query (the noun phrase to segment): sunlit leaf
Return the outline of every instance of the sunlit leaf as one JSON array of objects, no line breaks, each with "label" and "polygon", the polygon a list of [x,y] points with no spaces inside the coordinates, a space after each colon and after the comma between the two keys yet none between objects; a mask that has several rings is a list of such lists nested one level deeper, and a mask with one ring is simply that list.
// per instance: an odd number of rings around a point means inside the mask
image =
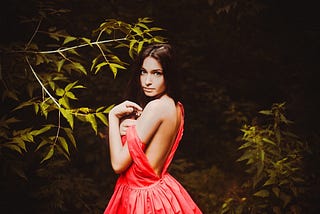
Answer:
[{"label": "sunlit leaf", "polygon": [[75,148],[77,148],[75,139],[73,134],[72,129],[68,128],[64,128],[64,130],[72,144]]},{"label": "sunlit leaf", "polygon": [[143,17],[145,18],[138,18],[138,21],[144,23],[150,23],[154,21],[152,19],[148,17]]},{"label": "sunlit leaf", "polygon": [[93,46],[90,39],[82,37],[82,38],[80,39],[84,41],[92,47],[93,47]]},{"label": "sunlit leaf", "polygon": [[67,97],[63,96],[65,97],[60,98],[58,101],[59,104],[68,109],[70,109],[69,101]]},{"label": "sunlit leaf", "polygon": [[72,63],[75,69],[78,70],[87,75],[87,71],[86,70],[83,66],[82,64],[81,66],[81,64],[77,62],[74,62]]},{"label": "sunlit leaf", "polygon": [[104,66],[108,64],[107,62],[103,62],[101,63],[100,63],[94,67],[97,69],[95,70],[95,74]]},{"label": "sunlit leaf", "polygon": [[106,109],[102,112],[104,113],[109,113],[111,110],[115,105],[113,105],[115,104],[111,105]]},{"label": "sunlit leaf", "polygon": [[59,108],[60,111],[64,117],[68,122],[71,128],[73,129],[74,121],[72,113],[70,111],[63,108]]},{"label": "sunlit leaf", "polygon": [[262,138],[262,142],[263,140],[265,142],[276,146],[276,143],[271,140],[267,138]]},{"label": "sunlit leaf", "polygon": [[272,111],[268,110],[262,110],[258,112],[265,115],[273,115]]},{"label": "sunlit leaf", "polygon": [[108,126],[108,123],[107,118],[104,113],[100,112],[98,112],[97,114],[96,112],[96,117],[98,117],[102,122],[104,124],[107,126]]},{"label": "sunlit leaf", "polygon": [[129,55],[133,60],[134,56],[134,45],[139,41],[135,40],[131,40],[129,46]]},{"label": "sunlit leaf", "polygon": [[77,83],[79,81],[75,81],[75,82],[70,83],[66,86],[64,90],[67,91],[68,91],[74,87]]},{"label": "sunlit leaf", "polygon": [[77,39],[76,37],[71,36],[67,36],[67,38],[66,36],[62,45],[64,45],[68,43]]},{"label": "sunlit leaf", "polygon": [[116,77],[117,73],[117,68],[113,66],[110,64],[109,63],[109,68],[110,68],[114,76],[114,79]]},{"label": "sunlit leaf", "polygon": [[63,97],[62,96],[65,94],[65,90],[60,88],[57,88],[55,92],[57,96]]},{"label": "sunlit leaf", "polygon": [[21,148],[15,144],[7,143],[6,144],[2,144],[3,147],[6,147],[14,151],[16,151],[21,154],[22,154]]},{"label": "sunlit leaf", "polygon": [[54,146],[51,146],[50,150],[48,152],[44,158],[42,159],[41,163],[42,163],[47,160],[48,160],[53,156],[54,152]]},{"label": "sunlit leaf", "polygon": [[143,28],[148,29],[149,29],[145,24],[141,23],[137,23],[137,25]]},{"label": "sunlit leaf", "polygon": [[30,133],[35,136],[39,135],[45,132],[46,132],[51,129],[51,126],[44,126],[44,127],[38,130],[34,130],[31,132]]},{"label": "sunlit leaf", "polygon": [[160,31],[165,29],[157,27],[153,27],[149,29],[152,31]]},{"label": "sunlit leaf", "polygon": [[90,123],[92,128],[95,132],[97,135],[97,124],[96,119],[94,115],[95,114],[87,114],[86,116],[86,120]]},{"label": "sunlit leaf", "polygon": [[57,63],[57,71],[60,72],[63,65],[65,61],[65,59],[61,59],[63,60],[57,61],[56,65]]},{"label": "sunlit leaf", "polygon": [[46,140],[42,140],[35,150],[36,151],[37,151],[44,146],[50,143],[50,141]]},{"label": "sunlit leaf", "polygon": [[143,47],[144,41],[140,41],[138,44],[137,51],[137,53],[141,53],[139,52],[141,51]]},{"label": "sunlit leaf", "polygon": [[67,92],[66,92],[65,96],[66,96],[71,99],[76,100],[78,99],[74,94],[73,92],[69,91]]},{"label": "sunlit leaf", "polygon": [[63,137],[58,137],[58,139],[60,143],[60,144],[62,147],[67,153],[68,155],[69,153],[69,149],[66,139]]}]

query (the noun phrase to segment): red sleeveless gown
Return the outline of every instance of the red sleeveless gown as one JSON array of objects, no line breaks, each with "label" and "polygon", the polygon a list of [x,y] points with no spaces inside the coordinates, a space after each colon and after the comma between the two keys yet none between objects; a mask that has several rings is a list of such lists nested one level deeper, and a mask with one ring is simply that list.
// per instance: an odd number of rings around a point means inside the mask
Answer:
[{"label": "red sleeveless gown", "polygon": [[138,137],[134,126],[128,128],[126,137],[124,137],[123,142],[127,141],[130,154],[133,161],[129,168],[125,172],[121,174],[117,181],[114,192],[104,213],[105,214],[200,214],[202,213],[183,186],[168,173],[167,170],[172,160],[183,134],[184,116],[183,104],[179,103],[182,111],[182,118],[177,137],[171,150],[165,162],[163,170],[160,177],[155,173],[150,165],[144,152],[145,146]]}]

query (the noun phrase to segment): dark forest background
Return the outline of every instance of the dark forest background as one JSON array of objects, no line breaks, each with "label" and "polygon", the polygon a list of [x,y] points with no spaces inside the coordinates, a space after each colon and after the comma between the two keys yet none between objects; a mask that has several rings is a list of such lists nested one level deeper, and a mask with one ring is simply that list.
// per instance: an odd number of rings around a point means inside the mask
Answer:
[{"label": "dark forest background", "polygon": [[[47,20],[47,25],[57,26],[76,36],[88,36],[106,19],[116,19],[131,23],[142,17],[149,17],[154,20],[153,25],[166,29],[158,33],[175,46],[181,75],[182,102],[185,106],[186,118],[184,137],[178,150],[170,171],[187,189],[204,213],[263,213],[297,213],[316,213],[319,208],[319,120],[319,85],[317,77],[320,67],[320,14],[312,2],[264,0],[181,0],[176,1],[134,0],[130,1],[118,0],[58,0],[53,2],[47,1],[55,8],[63,8],[71,11]],[[98,137],[88,126],[80,125],[74,128],[78,149],[70,152],[70,160],[56,157],[41,164],[32,145],[23,155],[0,146],[1,176],[0,213],[102,213],[112,193],[117,176],[113,172],[110,166],[104,126],[101,127]],[[243,143],[243,126],[256,126],[261,121],[272,124],[269,120],[262,118],[258,111],[270,109],[280,103],[285,103],[283,114],[293,122],[288,129],[302,141],[301,160],[298,173],[304,177],[294,188],[290,186],[292,191],[281,197],[273,187],[267,195],[262,194],[254,196],[252,191],[259,191],[255,185],[247,187],[254,174],[246,171],[247,167],[245,163],[235,161],[244,154],[238,149]],[[6,47],[18,43],[26,44],[35,27],[21,22],[24,17],[31,17],[37,13],[38,1],[30,1],[13,0],[1,5],[1,46]],[[82,106],[94,106],[109,105],[120,102],[130,74],[128,70],[120,70],[115,79],[110,71],[89,76],[85,81],[87,89],[79,95]],[[3,98],[1,102],[1,116],[13,114],[10,110],[16,104]],[[1,80],[6,81],[7,70],[2,65]],[[24,119],[33,114],[32,111],[18,115]],[[1,63],[6,64],[5,50],[1,54]],[[1,138],[1,143],[5,143],[6,138]],[[280,193],[283,189],[279,184]]]}]

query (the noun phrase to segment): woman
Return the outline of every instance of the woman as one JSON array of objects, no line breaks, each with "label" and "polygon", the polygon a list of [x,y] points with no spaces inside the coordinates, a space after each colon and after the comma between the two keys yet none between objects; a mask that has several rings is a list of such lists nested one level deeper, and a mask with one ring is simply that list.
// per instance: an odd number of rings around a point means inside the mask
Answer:
[{"label": "woman", "polygon": [[129,91],[129,97],[131,101],[126,101],[114,107],[109,113],[109,140],[111,163],[115,172],[120,174],[115,189],[114,193],[104,213],[116,214],[129,213],[145,214],[146,213],[184,213],[188,214],[201,212],[187,192],[167,171],[175,152],[182,137],[184,121],[184,110],[182,105],[177,99],[175,92],[175,75],[176,71],[173,64],[173,55],[171,46],[167,44],[157,44],[155,45],[150,45],[143,50],[139,56],[136,65],[138,69],[135,69],[134,74]]}]

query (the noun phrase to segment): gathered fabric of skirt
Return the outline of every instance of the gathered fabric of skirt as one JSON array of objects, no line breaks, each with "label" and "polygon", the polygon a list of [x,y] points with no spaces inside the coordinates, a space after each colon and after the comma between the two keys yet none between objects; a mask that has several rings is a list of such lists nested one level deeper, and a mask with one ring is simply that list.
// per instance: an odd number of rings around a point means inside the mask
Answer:
[{"label": "gathered fabric of skirt", "polygon": [[123,139],[123,142],[127,142],[130,154],[133,161],[129,168],[123,173],[119,177],[116,184],[114,192],[104,213],[105,214],[200,214],[202,213],[183,186],[167,172],[167,170],[172,160],[183,134],[184,116],[183,104],[179,103],[182,114],[182,118],[178,134],[171,150],[165,162],[163,170],[160,176],[158,176],[150,165],[144,152],[145,146],[138,137],[135,126],[128,127],[127,134]]}]

